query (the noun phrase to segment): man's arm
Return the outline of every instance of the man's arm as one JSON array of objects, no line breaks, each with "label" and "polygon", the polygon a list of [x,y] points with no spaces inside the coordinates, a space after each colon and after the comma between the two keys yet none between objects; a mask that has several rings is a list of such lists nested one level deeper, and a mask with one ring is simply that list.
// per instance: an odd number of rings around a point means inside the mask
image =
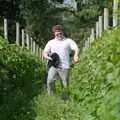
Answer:
[{"label": "man's arm", "polygon": [[74,52],[73,59],[73,64],[77,63],[79,59],[79,49],[76,43],[74,42],[76,41],[71,40],[71,45],[70,43],[71,48]]},{"label": "man's arm", "polygon": [[45,47],[43,53],[43,57],[49,60],[53,60],[52,59],[49,55],[51,51],[51,48],[49,42],[48,42]]}]

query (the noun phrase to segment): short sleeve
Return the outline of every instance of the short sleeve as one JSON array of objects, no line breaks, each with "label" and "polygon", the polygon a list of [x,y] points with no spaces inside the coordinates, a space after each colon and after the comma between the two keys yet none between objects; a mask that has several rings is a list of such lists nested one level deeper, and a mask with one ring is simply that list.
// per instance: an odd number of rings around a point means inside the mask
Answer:
[{"label": "short sleeve", "polygon": [[78,47],[76,43],[76,42],[71,39],[69,40],[70,44],[70,48],[73,50],[79,49],[78,48]]},{"label": "short sleeve", "polygon": [[44,50],[44,52],[49,53],[51,50],[50,42],[48,42],[45,47]]}]

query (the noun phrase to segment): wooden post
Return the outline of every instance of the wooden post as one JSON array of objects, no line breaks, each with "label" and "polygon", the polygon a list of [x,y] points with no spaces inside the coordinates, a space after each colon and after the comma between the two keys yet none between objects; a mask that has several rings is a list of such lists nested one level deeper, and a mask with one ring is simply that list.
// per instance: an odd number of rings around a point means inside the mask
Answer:
[{"label": "wooden post", "polygon": [[35,53],[35,41],[33,41],[33,53]]},{"label": "wooden post", "polygon": [[36,43],[36,55],[38,55],[38,45]]},{"label": "wooden post", "polygon": [[8,19],[4,18],[4,38],[7,39],[8,39],[8,27],[7,20]]},{"label": "wooden post", "polygon": [[41,59],[41,48],[39,48],[39,55]]},{"label": "wooden post", "polygon": [[22,47],[26,46],[25,45],[25,33],[23,28],[22,30]]},{"label": "wooden post", "polygon": [[118,24],[118,14],[116,13],[118,9],[118,5],[119,1],[117,0],[113,0],[113,27],[116,27]]},{"label": "wooden post", "polygon": [[89,36],[87,40],[88,42],[88,47],[90,47],[90,40]]},{"label": "wooden post", "polygon": [[86,41],[85,39],[84,44],[83,51],[87,50],[86,49]]},{"label": "wooden post", "polygon": [[103,29],[102,16],[99,16],[99,34],[100,38],[102,35]]},{"label": "wooden post", "polygon": [[40,58],[39,50],[40,48],[38,44],[38,55]]},{"label": "wooden post", "polygon": [[85,50],[85,44],[84,42],[83,49],[82,51],[84,52]]},{"label": "wooden post", "polygon": [[104,30],[108,29],[109,25],[109,15],[108,8],[104,8]]},{"label": "wooden post", "polygon": [[86,49],[90,48],[89,47],[89,43],[87,39],[86,41]]},{"label": "wooden post", "polygon": [[16,45],[19,45],[19,31],[20,33],[19,28],[19,24],[20,23],[16,22]]},{"label": "wooden post", "polygon": [[93,29],[92,27],[91,32],[91,41],[92,43],[95,39],[94,27]]},{"label": "wooden post", "polygon": [[43,50],[41,48],[41,57],[43,61],[44,59],[43,54]]},{"label": "wooden post", "polygon": [[34,51],[35,51],[34,53],[36,54],[36,41],[35,42],[35,47]]},{"label": "wooden post", "polygon": [[33,46],[32,42],[33,40],[31,36],[30,40],[31,48],[30,46],[31,50],[31,54],[33,51]]},{"label": "wooden post", "polygon": [[38,45],[38,57],[40,57],[40,47]]},{"label": "wooden post", "polygon": [[40,58],[39,50],[40,48],[38,44],[38,55]]},{"label": "wooden post", "polygon": [[42,54],[41,53],[42,49],[40,48],[39,47],[39,52],[40,58],[42,58]]},{"label": "wooden post", "polygon": [[97,20],[96,25],[96,40],[98,38],[99,34],[99,22]]},{"label": "wooden post", "polygon": [[29,35],[27,33],[26,36],[27,47],[29,50]]},{"label": "wooden post", "polygon": [[90,40],[90,46],[92,42],[92,35],[91,33],[89,38]]},{"label": "wooden post", "polygon": [[39,45],[37,45],[37,54],[39,57]]},{"label": "wooden post", "polygon": [[86,47],[88,47],[87,42],[87,40],[85,40],[85,45],[84,50],[85,52],[88,48]]}]

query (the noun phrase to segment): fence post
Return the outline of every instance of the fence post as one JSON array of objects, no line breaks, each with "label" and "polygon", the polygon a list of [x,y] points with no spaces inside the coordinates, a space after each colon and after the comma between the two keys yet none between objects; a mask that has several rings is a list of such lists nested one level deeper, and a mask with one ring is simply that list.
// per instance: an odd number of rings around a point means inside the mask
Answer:
[{"label": "fence post", "polygon": [[43,61],[44,59],[43,54],[43,50],[41,48],[41,57]]},{"label": "fence post", "polygon": [[25,45],[25,32],[23,28],[22,30],[22,47],[26,46]]},{"label": "fence post", "polygon": [[118,24],[118,14],[116,13],[118,9],[118,3],[119,1],[118,0],[114,0],[113,3],[113,27],[116,27]]},{"label": "fence post", "polygon": [[101,37],[102,36],[103,28],[102,18],[104,17],[100,16],[99,17],[99,36]]},{"label": "fence post", "polygon": [[40,58],[42,58],[42,54],[41,53],[42,49],[40,48],[39,47],[39,52]]},{"label": "fence post", "polygon": [[90,40],[90,46],[92,42],[92,36],[91,33],[89,38]]},{"label": "fence post", "polygon": [[85,52],[88,48],[88,44],[89,44],[87,40],[85,40],[84,46],[84,50]]},{"label": "fence post", "polygon": [[85,40],[83,46],[83,51],[85,51]]},{"label": "fence post", "polygon": [[27,47],[29,50],[29,36],[30,35],[26,34],[26,39]]},{"label": "fence post", "polygon": [[108,8],[104,8],[104,30],[108,29],[109,25],[109,13]]},{"label": "fence post", "polygon": [[87,41],[88,43],[87,48],[91,47],[90,46],[90,38],[88,37]]},{"label": "fence post", "polygon": [[4,38],[7,39],[8,39],[8,27],[7,20],[8,19],[4,18]]},{"label": "fence post", "polygon": [[94,27],[93,29],[92,27],[91,32],[91,41],[92,43],[95,39]]},{"label": "fence post", "polygon": [[39,46],[39,52],[38,52],[40,59],[41,57],[41,48]]},{"label": "fence post", "polygon": [[33,40],[31,36],[30,40],[31,48],[31,54],[33,50],[33,46],[32,42]]},{"label": "fence post", "polygon": [[19,45],[19,31],[20,33],[19,28],[19,24],[20,23],[16,22],[16,45]]},{"label": "fence post", "polygon": [[38,44],[36,44],[36,55],[38,55]]},{"label": "fence post", "polygon": [[96,25],[96,40],[98,38],[99,34],[99,22],[97,20]]},{"label": "fence post", "polygon": [[33,53],[35,53],[35,41],[33,41]]},{"label": "fence post", "polygon": [[38,55],[40,58],[39,49],[40,48],[38,44]]}]

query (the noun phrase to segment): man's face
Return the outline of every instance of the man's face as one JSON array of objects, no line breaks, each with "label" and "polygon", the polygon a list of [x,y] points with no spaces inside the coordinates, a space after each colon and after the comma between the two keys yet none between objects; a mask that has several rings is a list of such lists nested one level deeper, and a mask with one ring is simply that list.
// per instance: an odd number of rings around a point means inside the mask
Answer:
[{"label": "man's face", "polygon": [[55,31],[54,34],[56,39],[61,40],[63,39],[63,32],[61,31]]}]

